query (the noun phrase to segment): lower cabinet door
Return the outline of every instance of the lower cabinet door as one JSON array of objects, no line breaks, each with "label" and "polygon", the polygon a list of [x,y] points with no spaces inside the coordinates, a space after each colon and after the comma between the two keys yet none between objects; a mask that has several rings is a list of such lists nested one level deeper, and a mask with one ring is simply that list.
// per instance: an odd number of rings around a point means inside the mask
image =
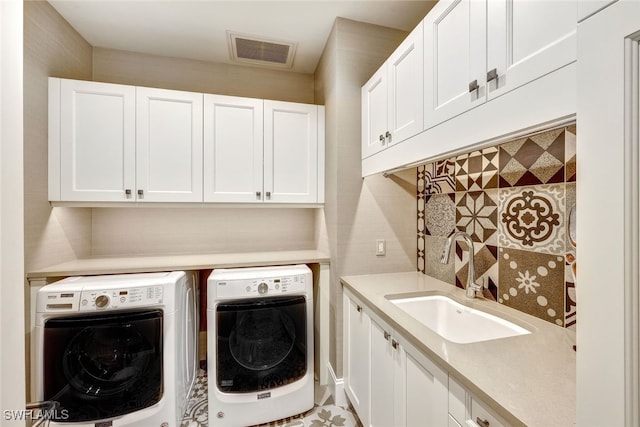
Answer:
[{"label": "lower cabinet door", "polygon": [[402,373],[398,371],[395,365],[401,363],[400,347],[396,344],[395,349],[392,344],[395,340],[392,336],[392,329],[383,323],[378,323],[372,318],[371,325],[371,407],[370,426],[376,426],[383,427],[397,425],[394,412],[394,404],[396,395],[396,391],[394,385],[394,380]]}]

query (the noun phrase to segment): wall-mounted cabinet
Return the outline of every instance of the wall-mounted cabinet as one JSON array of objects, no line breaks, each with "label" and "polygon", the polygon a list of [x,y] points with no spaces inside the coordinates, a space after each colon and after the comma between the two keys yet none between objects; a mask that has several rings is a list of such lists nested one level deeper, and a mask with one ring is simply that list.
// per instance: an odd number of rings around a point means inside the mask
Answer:
[{"label": "wall-mounted cabinet", "polygon": [[435,5],[417,29],[423,33],[423,57],[418,73],[423,74],[423,112],[422,127],[405,138],[386,139],[383,104],[372,101],[383,99],[384,87],[392,85],[383,78],[388,72],[388,61],[362,89],[362,176],[403,167],[446,154],[455,153],[506,135],[511,135],[562,119],[575,114],[575,73],[577,21],[577,1],[477,0],[442,0]]},{"label": "wall-mounted cabinet", "polygon": [[448,374],[416,349],[402,336],[355,298],[348,290],[344,289],[343,295],[344,319],[344,366],[345,391],[364,426],[446,426],[448,421]]},{"label": "wall-mounted cabinet", "polygon": [[49,82],[49,200],[55,202],[98,203],[124,202],[198,203],[207,202],[244,203],[296,203],[315,204],[324,202],[324,107],[314,105],[290,103],[84,81],[51,78]]},{"label": "wall-mounted cabinet", "polygon": [[425,129],[429,128],[523,85],[574,61],[576,57],[576,15],[577,1],[546,1],[494,0],[486,2],[471,0],[446,0],[438,3],[424,19],[425,48],[424,61],[425,83]]},{"label": "wall-mounted cabinet", "polygon": [[390,146],[417,134],[423,130],[423,83],[424,79],[422,70],[423,56],[423,37],[422,24],[419,24],[409,35],[362,88],[362,158],[366,158]]}]

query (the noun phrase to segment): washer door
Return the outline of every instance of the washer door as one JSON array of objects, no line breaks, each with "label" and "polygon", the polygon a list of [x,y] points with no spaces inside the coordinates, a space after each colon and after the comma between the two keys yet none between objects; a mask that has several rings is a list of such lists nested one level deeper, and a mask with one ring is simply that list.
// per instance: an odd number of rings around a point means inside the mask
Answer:
[{"label": "washer door", "polygon": [[46,322],[44,332],[44,400],[58,401],[68,418],[59,421],[76,422],[106,419],[130,413],[153,405],[162,398],[162,310],[140,312],[124,312],[78,317],[56,318]]},{"label": "washer door", "polygon": [[267,390],[289,384],[302,378],[306,372],[307,347],[306,342],[306,301],[302,295],[292,297],[278,297],[254,299],[222,303],[217,306],[216,311],[217,352],[216,365],[217,386],[221,391],[229,393],[243,393]]}]

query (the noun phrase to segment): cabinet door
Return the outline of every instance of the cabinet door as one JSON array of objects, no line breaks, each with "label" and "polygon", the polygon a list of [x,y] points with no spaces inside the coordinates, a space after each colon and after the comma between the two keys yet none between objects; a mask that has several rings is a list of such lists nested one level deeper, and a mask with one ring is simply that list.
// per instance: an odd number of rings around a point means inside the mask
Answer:
[{"label": "cabinet door", "polygon": [[264,101],[264,201],[268,203],[272,202],[289,203],[316,203],[318,188],[318,107],[314,105],[272,101]]},{"label": "cabinet door", "polygon": [[406,380],[405,389],[405,396],[406,406],[404,410],[404,426],[445,426],[449,424],[448,405],[448,374],[403,339],[402,344],[405,350],[406,359],[404,376]]},{"label": "cabinet door", "polygon": [[350,298],[347,292],[344,292],[343,305],[344,328],[343,332],[344,354],[344,372],[345,392],[364,426],[369,426],[369,417],[370,365],[370,333],[371,323],[370,318],[364,311],[362,305]]},{"label": "cabinet door", "polygon": [[[130,86],[61,79],[51,79],[50,114],[52,120],[59,116],[59,141],[56,133],[49,134],[51,149],[50,155],[55,160],[59,146],[59,165],[55,165],[52,160],[50,173],[59,173],[60,191],[60,201],[134,201],[134,196],[127,197],[127,190],[133,191],[135,186],[135,88]],[[54,182],[58,181],[58,177],[49,178]],[[59,108],[59,115],[55,113]]]},{"label": "cabinet door", "polygon": [[423,131],[424,110],[423,35],[423,26],[422,21],[409,35],[386,61],[388,76],[388,126],[391,136],[387,143],[391,145],[402,141]]},{"label": "cabinet door", "polygon": [[[383,323],[379,323],[372,319],[371,322],[371,383],[370,426],[378,426],[383,427],[396,425],[394,412],[395,392],[394,382],[396,377],[402,373],[394,366],[400,361],[399,352],[399,346],[392,336],[392,329]],[[396,342],[395,349],[392,345],[392,342]]]},{"label": "cabinet door", "polygon": [[[441,0],[424,19],[424,58],[425,88],[424,128],[427,129],[483,103],[486,97],[485,77],[486,73],[486,2],[474,0]],[[470,90],[470,84],[475,81],[478,85],[478,89]]]},{"label": "cabinet door", "polygon": [[263,100],[257,99],[204,94],[204,202],[254,202],[263,200]]},{"label": "cabinet door", "polygon": [[137,116],[136,141],[136,195],[139,202],[202,202],[202,192],[203,108],[203,94],[197,93],[138,87],[136,91],[136,112]]},{"label": "cabinet door", "polygon": [[577,50],[577,0],[543,0],[539,1],[523,0],[492,0],[487,2],[487,71],[495,69],[497,78],[488,83],[488,98],[491,99],[553,71],[576,60]]},{"label": "cabinet door", "polygon": [[389,130],[387,125],[388,115],[388,88],[387,69],[384,64],[370,79],[361,89],[361,117],[362,159],[368,157],[386,148],[387,140],[386,134]]}]

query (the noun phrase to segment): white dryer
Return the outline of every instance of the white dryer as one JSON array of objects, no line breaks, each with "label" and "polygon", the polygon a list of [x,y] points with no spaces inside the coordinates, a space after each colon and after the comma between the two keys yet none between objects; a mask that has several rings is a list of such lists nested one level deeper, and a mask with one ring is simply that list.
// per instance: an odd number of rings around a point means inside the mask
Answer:
[{"label": "white dryer", "polygon": [[306,265],[214,270],[208,278],[207,289],[207,339],[209,424],[215,426],[246,426],[264,423],[295,415],[313,408],[314,403],[313,296],[312,273]]},{"label": "white dryer", "polygon": [[51,425],[80,426],[123,426],[168,427],[179,426],[197,373],[196,336],[197,332],[196,277],[193,273],[176,272],[70,277],[41,288],[37,294],[35,370],[38,400],[59,402]]}]

